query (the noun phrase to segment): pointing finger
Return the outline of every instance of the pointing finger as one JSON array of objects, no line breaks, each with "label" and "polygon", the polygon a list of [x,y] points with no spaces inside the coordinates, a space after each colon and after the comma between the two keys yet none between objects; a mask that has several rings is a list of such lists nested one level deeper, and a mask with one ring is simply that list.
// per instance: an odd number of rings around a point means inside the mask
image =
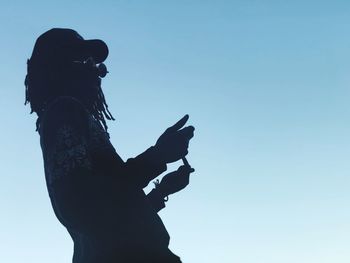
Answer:
[{"label": "pointing finger", "polygon": [[176,123],[172,126],[167,129],[168,132],[174,132],[178,130],[183,127],[188,120],[189,119],[189,115],[187,114]]}]

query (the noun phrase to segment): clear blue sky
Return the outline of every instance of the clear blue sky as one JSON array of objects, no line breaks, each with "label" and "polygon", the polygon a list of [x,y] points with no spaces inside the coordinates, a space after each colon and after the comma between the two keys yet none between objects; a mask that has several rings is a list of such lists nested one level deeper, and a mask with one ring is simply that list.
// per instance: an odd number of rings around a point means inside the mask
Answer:
[{"label": "clear blue sky", "polygon": [[[110,72],[103,82],[106,98],[117,121],[109,123],[112,142],[124,159],[138,154],[153,144],[165,128],[187,113],[196,130],[188,158],[196,170],[187,189],[171,197],[166,208],[160,214],[171,236],[171,249],[182,257],[184,263],[346,263],[350,262],[350,164],[348,160],[350,155],[350,3],[346,1],[219,1],[125,1],[2,1],[0,12],[1,85],[0,90],[1,123],[0,152],[0,205],[2,213],[0,221],[0,262],[59,263],[71,261],[72,243],[67,233],[54,216],[46,190],[39,138],[35,131],[35,115],[29,115],[29,107],[24,107],[24,89],[23,82],[26,70],[26,59],[30,57],[35,40],[43,32],[53,27],[67,27],[75,29],[86,38],[102,38],[109,44],[110,55],[106,63]],[[174,170],[178,163],[169,168]]]}]

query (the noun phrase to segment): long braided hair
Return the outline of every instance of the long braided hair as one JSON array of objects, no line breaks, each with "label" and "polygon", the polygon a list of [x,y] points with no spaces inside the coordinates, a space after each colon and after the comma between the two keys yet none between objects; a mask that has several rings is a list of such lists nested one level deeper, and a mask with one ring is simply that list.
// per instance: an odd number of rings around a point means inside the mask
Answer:
[{"label": "long braided hair", "polygon": [[72,96],[79,100],[87,109],[94,119],[100,122],[106,132],[108,128],[106,120],[115,120],[108,108],[101,86],[101,79],[94,68],[90,67],[84,63],[72,63],[64,65],[60,64],[40,65],[35,64],[28,60],[27,63],[27,74],[24,81],[25,87],[25,105],[29,103],[31,107],[31,115],[34,111],[38,116],[36,123],[36,131],[39,131],[41,117],[49,103],[60,96]]}]

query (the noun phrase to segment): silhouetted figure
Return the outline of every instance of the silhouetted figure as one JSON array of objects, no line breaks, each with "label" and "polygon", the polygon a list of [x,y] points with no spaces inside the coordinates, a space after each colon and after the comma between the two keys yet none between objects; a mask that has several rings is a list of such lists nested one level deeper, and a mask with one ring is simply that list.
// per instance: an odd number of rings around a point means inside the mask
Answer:
[{"label": "silhouetted figure", "polygon": [[[70,29],[52,29],[40,36],[36,41],[32,55],[28,62],[28,70],[25,82],[26,90],[26,103],[30,103],[32,111],[38,114],[37,124],[43,156],[47,187],[55,214],[61,223],[66,227],[74,242],[73,263],[162,262],[181,262],[179,258],[168,249],[169,236],[157,212],[166,206],[164,202],[168,195],[183,189],[189,183],[189,174],[194,171],[186,161],[189,141],[193,136],[194,127],[190,126],[183,128],[188,119],[188,114],[163,133],[154,145],[141,154],[124,162],[110,143],[106,120],[113,120],[101,89],[101,79],[108,72],[103,62],[108,56],[108,47],[102,40],[85,40],[76,32]],[[168,164],[182,158],[185,163],[177,171],[167,174],[147,196],[143,190],[150,181],[165,171]]]}]

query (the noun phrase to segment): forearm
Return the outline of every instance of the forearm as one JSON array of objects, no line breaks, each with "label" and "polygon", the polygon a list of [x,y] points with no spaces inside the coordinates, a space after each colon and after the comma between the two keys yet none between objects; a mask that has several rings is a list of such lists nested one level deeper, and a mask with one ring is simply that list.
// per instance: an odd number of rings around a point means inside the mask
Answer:
[{"label": "forearm", "polygon": [[150,181],[162,173],[167,169],[166,163],[162,161],[157,150],[153,147],[150,147],[148,150],[133,158],[129,158],[125,163],[115,150],[114,148],[104,149],[98,152],[93,152],[92,158],[98,165],[99,171],[107,176],[111,175],[115,177],[119,178],[120,181],[124,181],[138,189],[142,189],[148,185]]},{"label": "forearm", "polygon": [[162,159],[155,147],[149,147],[146,151],[134,158],[129,158],[125,164],[125,174],[138,185],[142,188],[146,187],[149,183],[152,180],[158,176],[165,171],[166,171],[167,167],[166,163]]}]

